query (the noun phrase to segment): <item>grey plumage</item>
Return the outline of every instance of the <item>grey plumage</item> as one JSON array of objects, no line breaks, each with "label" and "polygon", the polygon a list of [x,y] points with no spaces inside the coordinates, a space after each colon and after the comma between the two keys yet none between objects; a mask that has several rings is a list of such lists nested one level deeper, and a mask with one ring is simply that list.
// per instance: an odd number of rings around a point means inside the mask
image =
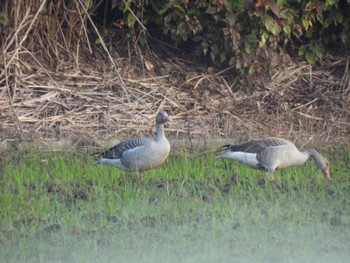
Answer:
[{"label": "grey plumage", "polygon": [[131,149],[142,146],[145,144],[145,139],[141,138],[133,138],[122,142],[115,146],[105,151],[100,153],[101,156],[105,158],[109,158],[113,159],[117,158],[121,158],[123,153],[128,150]]},{"label": "grey plumage", "polygon": [[300,165],[306,162],[310,156],[313,158],[318,168],[320,168],[325,176],[330,180],[331,179],[329,169],[329,161],[314,149],[303,149],[299,151],[292,142],[281,138],[273,137],[267,137],[265,138],[259,138],[246,142],[235,145],[224,145],[218,150],[226,150],[226,152],[216,157],[219,158],[225,158],[237,160],[253,168],[267,170],[271,179],[274,180],[273,172],[278,168],[283,168],[294,165]]},{"label": "grey plumage", "polygon": [[138,172],[147,170],[158,167],[165,161],[170,151],[170,145],[165,136],[163,124],[171,120],[170,119],[165,111],[157,113],[156,122],[156,138],[134,138],[124,141],[109,149],[98,154],[101,158],[97,163],[107,164],[125,170],[129,170]]},{"label": "grey plumage", "polygon": [[220,149],[221,150],[227,149],[226,150],[230,149],[230,151],[238,151],[250,153],[256,153],[260,152],[264,150],[268,147],[271,146],[275,146],[293,144],[289,141],[281,138],[273,137],[267,137],[263,138],[257,138],[250,141],[241,143],[236,145],[230,145],[230,144],[222,146]]}]

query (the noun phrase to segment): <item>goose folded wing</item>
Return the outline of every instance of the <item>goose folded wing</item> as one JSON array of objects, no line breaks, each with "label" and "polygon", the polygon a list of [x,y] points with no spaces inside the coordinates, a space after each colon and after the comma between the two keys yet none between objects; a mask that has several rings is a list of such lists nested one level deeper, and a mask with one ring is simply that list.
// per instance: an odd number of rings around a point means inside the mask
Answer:
[{"label": "goose folded wing", "polygon": [[100,155],[104,158],[113,159],[117,159],[122,157],[125,152],[139,147],[143,147],[145,145],[146,141],[146,139],[140,138],[133,138],[122,142],[101,153]]},{"label": "goose folded wing", "polygon": [[290,144],[292,143],[284,139],[273,137],[267,137],[265,138],[260,138],[254,139],[250,141],[235,145],[231,146],[230,150],[236,152],[241,151],[239,152],[254,153],[258,153],[266,149],[267,147],[272,146],[277,146]]}]

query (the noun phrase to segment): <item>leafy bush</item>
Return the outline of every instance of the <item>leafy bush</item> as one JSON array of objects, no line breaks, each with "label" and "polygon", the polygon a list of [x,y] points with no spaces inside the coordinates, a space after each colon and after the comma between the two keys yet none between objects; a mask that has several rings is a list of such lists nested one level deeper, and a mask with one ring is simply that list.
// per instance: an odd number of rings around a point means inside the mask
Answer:
[{"label": "leafy bush", "polygon": [[163,33],[171,39],[175,45],[187,43],[192,43],[194,54],[208,56],[216,65],[233,65],[243,73],[252,74],[277,67],[289,62],[289,55],[297,55],[303,58],[310,64],[314,64],[323,58],[324,51],[329,45],[349,44],[349,2],[337,0],[318,1],[314,0],[300,0],[296,1],[286,0],[259,0],[255,3],[243,0],[232,1],[226,0],[171,0],[167,1],[159,0],[150,1],[134,0],[129,0],[119,5],[119,10],[124,10],[124,25],[129,28],[135,28],[139,27],[136,17],[146,26],[154,24],[163,30]]},{"label": "leafy bush", "polygon": [[[350,9],[349,0],[254,0],[201,0],[101,0],[85,0],[74,3],[69,1],[50,1],[42,9],[43,16],[32,26],[35,37],[27,39],[33,43],[33,47],[40,45],[46,51],[48,57],[65,57],[69,49],[80,44],[82,32],[87,19],[85,13],[86,8],[94,14],[94,21],[106,27],[101,32],[102,37],[106,37],[110,33],[107,29],[112,24],[118,28],[126,29],[136,33],[138,43],[141,47],[145,45],[147,38],[146,29],[156,28],[175,45],[190,47],[196,57],[206,57],[217,66],[232,66],[246,76],[265,76],[260,73],[268,73],[275,68],[287,65],[292,57],[299,56],[312,65],[322,60],[326,50],[331,48],[349,44],[350,34]],[[1,44],[12,32],[19,32],[17,20],[32,19],[26,13],[29,7],[39,8],[41,1],[31,0],[22,5],[16,2],[4,1],[0,5],[0,24]],[[13,14],[22,14],[17,17]],[[52,41],[49,45],[43,44]],[[100,43],[98,38],[95,43]]]}]

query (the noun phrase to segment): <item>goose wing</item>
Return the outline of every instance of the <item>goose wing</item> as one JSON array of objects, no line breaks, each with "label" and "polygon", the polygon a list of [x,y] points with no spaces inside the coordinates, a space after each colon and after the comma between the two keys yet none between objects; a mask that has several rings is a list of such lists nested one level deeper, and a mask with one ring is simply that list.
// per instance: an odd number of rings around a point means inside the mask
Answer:
[{"label": "goose wing", "polygon": [[293,144],[289,141],[284,139],[273,137],[266,137],[264,138],[257,138],[250,141],[235,145],[231,145],[229,149],[234,152],[235,152],[258,153],[265,150],[267,148],[271,146],[275,146],[288,145]]},{"label": "goose wing", "polygon": [[123,157],[123,156],[126,152],[135,150],[141,147],[144,147],[148,139],[146,138],[133,138],[122,142],[109,149],[105,151],[100,153],[101,158],[114,159],[119,159]]}]

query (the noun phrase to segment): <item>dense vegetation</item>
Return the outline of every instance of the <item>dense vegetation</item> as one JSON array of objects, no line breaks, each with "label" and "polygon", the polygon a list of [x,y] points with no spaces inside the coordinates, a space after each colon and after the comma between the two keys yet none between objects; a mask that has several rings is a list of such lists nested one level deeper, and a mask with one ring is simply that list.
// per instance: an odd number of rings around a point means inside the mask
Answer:
[{"label": "dense vegetation", "polygon": [[[311,64],[321,61],[327,53],[349,44],[350,36],[350,6],[348,0],[329,0],[325,1],[303,0],[296,1],[284,0],[260,0],[256,1],[234,0],[164,1],[160,0],[150,1],[145,0],[63,1],[46,1],[31,0],[23,3],[5,0],[0,4],[1,44],[5,52],[11,48],[9,36],[15,31],[20,40],[25,33],[25,25],[20,22],[31,16],[33,38],[26,39],[23,43],[29,51],[35,52],[39,49],[50,58],[55,57],[61,59],[68,56],[77,64],[79,55],[86,45],[86,41],[98,43],[102,41],[126,43],[131,40],[132,44],[146,49],[148,43],[152,41],[150,37],[162,39],[172,45],[187,49],[198,60],[202,57],[206,57],[216,66],[224,66],[231,65],[243,74],[249,73],[257,77],[263,72],[268,73],[275,68],[288,66],[291,59],[299,56]],[[39,15],[25,11],[41,10]]]},{"label": "dense vegetation", "polygon": [[[202,54],[207,55],[217,64],[221,63],[233,65],[238,69],[247,70],[251,73],[263,72],[267,62],[272,68],[281,65],[286,65],[288,61],[285,56],[292,55],[297,55],[302,57],[312,64],[322,59],[325,51],[331,47],[348,44],[350,39],[349,27],[350,23],[350,7],[348,1],[329,0],[325,1],[302,0],[298,1],[277,0],[260,0],[255,3],[251,1],[218,1],[214,0],[204,1],[151,1],[129,0],[122,3],[115,1],[115,9],[123,12],[123,16],[116,20],[118,25],[131,29],[138,29],[138,33],[145,26],[155,25],[176,44],[190,43],[191,47],[198,56]],[[144,44],[144,34],[139,37],[140,45]]]},{"label": "dense vegetation", "polygon": [[[0,4],[0,69],[0,120],[0,139],[41,137],[40,129],[50,131],[49,136],[67,138],[70,131],[83,132],[92,127],[103,138],[121,135],[121,131],[145,133],[149,130],[144,120],[162,106],[176,115],[178,122],[185,120],[185,128],[172,128],[174,133],[181,131],[190,137],[197,132],[191,125],[205,131],[223,128],[222,136],[237,135],[236,123],[246,137],[263,133],[286,135],[296,131],[308,138],[321,130],[327,141],[339,135],[348,138],[349,73],[347,60],[333,59],[327,73],[310,74],[312,67],[303,65],[299,71],[294,69],[267,88],[269,92],[247,97],[234,94],[235,79],[229,83],[208,71],[209,76],[181,74],[181,83],[171,74],[180,68],[187,73],[194,69],[173,61],[170,68],[165,67],[168,53],[161,54],[152,44],[157,43],[172,51],[182,52],[207,65],[234,68],[242,80],[258,82],[271,74],[274,68],[285,67],[295,58],[302,58],[312,65],[322,63],[324,58],[342,47],[342,55],[349,51],[345,48],[349,43],[349,1],[269,0],[255,2],[215,0],[207,1],[88,0],[18,1],[2,0]],[[3,153],[0,160],[0,262],[205,262],[228,261],[234,258],[243,262],[253,261],[348,262],[350,248],[349,150],[331,156],[333,182],[327,182],[313,164],[286,169],[277,173],[275,183],[270,182],[264,173],[225,161],[215,163],[212,154],[173,156],[160,169],[147,172],[140,180],[113,168],[91,166],[92,160],[77,154],[22,152]],[[153,60],[146,58],[166,56],[159,68],[166,72],[152,72]],[[150,72],[142,81],[134,78],[143,66]],[[294,87],[287,79],[295,73],[303,80]],[[133,56],[143,63],[130,66]],[[212,116],[205,123],[200,117]],[[190,91],[181,93],[177,87]],[[136,118],[130,123],[130,115]],[[335,139],[337,147],[341,140]],[[276,121],[282,115],[282,121]]]}]

